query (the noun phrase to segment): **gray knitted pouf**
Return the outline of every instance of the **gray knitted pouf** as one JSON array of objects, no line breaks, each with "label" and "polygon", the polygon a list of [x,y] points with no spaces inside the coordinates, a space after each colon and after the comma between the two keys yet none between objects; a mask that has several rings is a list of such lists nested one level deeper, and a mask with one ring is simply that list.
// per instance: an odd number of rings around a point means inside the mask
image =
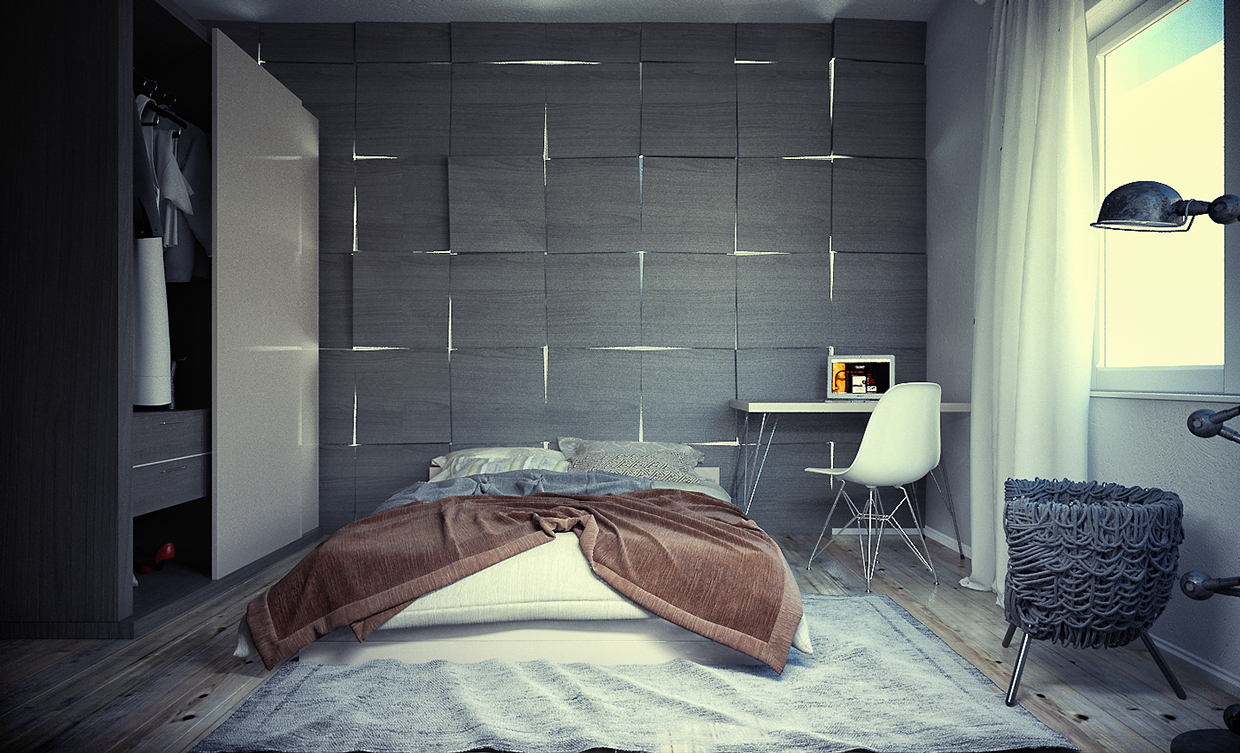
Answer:
[{"label": "gray knitted pouf", "polygon": [[1047,640],[1075,648],[1119,647],[1141,637],[1178,695],[1184,693],[1146,634],[1168,603],[1176,583],[1179,545],[1183,539],[1181,501],[1176,494],[1159,490],[1090,482],[1009,479],[1005,485],[1004,525],[1010,560],[1005,583],[1005,618],[1011,624],[1003,645],[1007,646],[1017,626],[1026,633],[1009,693],[1009,705],[1013,702],[1030,640]]}]

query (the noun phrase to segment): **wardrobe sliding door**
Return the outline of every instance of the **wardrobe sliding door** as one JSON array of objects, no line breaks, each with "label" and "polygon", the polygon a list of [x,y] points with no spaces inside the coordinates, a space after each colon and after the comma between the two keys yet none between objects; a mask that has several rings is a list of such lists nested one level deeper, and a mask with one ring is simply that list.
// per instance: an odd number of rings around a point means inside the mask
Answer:
[{"label": "wardrobe sliding door", "polygon": [[215,181],[213,284],[214,288],[213,511],[213,578],[221,578],[318,527],[318,121],[303,108],[300,101],[217,29],[213,31]]}]

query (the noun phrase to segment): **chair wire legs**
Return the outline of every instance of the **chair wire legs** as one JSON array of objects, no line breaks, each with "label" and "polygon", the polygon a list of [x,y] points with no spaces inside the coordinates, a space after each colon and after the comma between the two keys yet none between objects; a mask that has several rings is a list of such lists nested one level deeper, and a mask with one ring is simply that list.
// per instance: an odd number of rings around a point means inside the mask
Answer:
[{"label": "chair wire legs", "polygon": [[[1022,640],[1005,700],[1006,705],[1010,707],[1015,705],[1020,682],[1031,644],[1031,636],[1026,632]],[[1182,700],[1187,698],[1186,693],[1146,631],[1141,631],[1140,636],[1144,644],[1177,697]],[[1003,648],[1010,647],[1011,641],[1017,628],[1015,624],[1009,623],[1008,628],[1002,643]]]},{"label": "chair wire legs", "polygon": [[[813,557],[826,549],[835,538],[835,533],[822,545],[823,540],[839,502],[842,497],[853,516],[841,529],[847,529],[855,523],[860,524],[857,529],[863,569],[867,590],[876,570],[883,533],[888,526],[895,528],[915,555],[934,577],[934,584],[938,585],[937,574],[931,561],[923,528],[905,487],[897,487],[903,494],[903,498],[891,512],[885,512],[878,489],[874,487],[868,487],[868,494],[865,503],[859,508],[850,498],[842,483],[836,495],[807,565],[807,570],[812,568]],[[903,504],[908,506],[921,541],[920,551],[902,525],[893,518]]]}]

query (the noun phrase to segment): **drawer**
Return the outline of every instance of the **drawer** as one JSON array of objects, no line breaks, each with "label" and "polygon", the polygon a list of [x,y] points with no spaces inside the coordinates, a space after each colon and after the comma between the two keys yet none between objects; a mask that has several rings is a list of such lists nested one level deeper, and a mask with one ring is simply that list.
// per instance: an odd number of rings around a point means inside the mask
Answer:
[{"label": "drawer", "polygon": [[164,460],[209,452],[211,448],[209,430],[209,411],[201,409],[178,411],[142,411],[133,413],[131,449],[132,465],[139,466]]},{"label": "drawer", "polygon": [[211,455],[203,454],[135,467],[132,471],[131,481],[132,515],[136,516],[208,495]]}]

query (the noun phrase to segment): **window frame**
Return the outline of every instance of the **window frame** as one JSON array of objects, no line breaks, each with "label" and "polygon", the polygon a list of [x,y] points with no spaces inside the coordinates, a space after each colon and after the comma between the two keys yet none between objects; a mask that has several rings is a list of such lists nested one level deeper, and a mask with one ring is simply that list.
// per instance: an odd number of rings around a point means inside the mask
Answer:
[{"label": "window frame", "polygon": [[[1096,394],[1133,393],[1149,395],[1177,395],[1240,396],[1240,223],[1234,223],[1224,228],[1224,362],[1222,366],[1148,367],[1106,367],[1098,365],[1098,356],[1101,351],[1104,321],[1105,256],[1100,257],[1092,391]],[[1102,184],[1104,89],[1104,56],[1125,42],[1184,5],[1189,0],[1096,0],[1086,11],[1088,33],[1094,140],[1097,146],[1094,170],[1097,207],[1112,186]],[[1224,152],[1224,184],[1226,192],[1240,194],[1240,98],[1230,96],[1224,103],[1224,145],[1238,145]],[[1240,91],[1240,8],[1236,3],[1224,1],[1224,39],[1232,38],[1232,44],[1224,44],[1224,91]],[[1209,201],[1212,197],[1196,197]],[[1211,222],[1203,216],[1199,221]],[[1099,230],[1104,233],[1121,231]]]}]

